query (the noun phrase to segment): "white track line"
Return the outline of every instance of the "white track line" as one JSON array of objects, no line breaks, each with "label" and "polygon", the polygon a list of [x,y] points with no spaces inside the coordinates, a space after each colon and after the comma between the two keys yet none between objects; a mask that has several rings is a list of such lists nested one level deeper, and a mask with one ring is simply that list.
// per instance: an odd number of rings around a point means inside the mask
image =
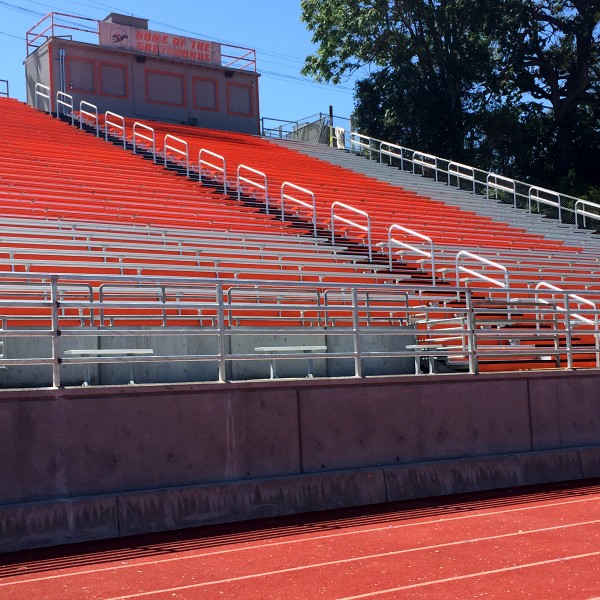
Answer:
[{"label": "white track line", "polygon": [[[475,538],[415,548],[411,548],[338,560],[264,572],[193,584],[144,592],[111,598],[105,600],[129,600],[135,598],[179,591],[259,578],[264,577],[344,564],[399,555],[451,547],[467,544],[503,539],[570,528],[596,524],[600,523],[600,519],[578,523],[526,531],[522,531],[494,536]],[[600,551],[579,556],[587,556],[600,555]],[[552,559],[546,562],[556,562],[564,559]],[[522,567],[507,567],[506,570],[511,570]],[[405,588],[416,587],[422,584],[416,584]],[[387,590],[379,593],[387,593],[395,590]],[[500,572],[505,569],[500,569],[496,572]]]},{"label": "white track line", "polygon": [[[120,564],[82,571],[66,573],[14,581],[0,582],[0,587],[25,584],[35,582],[105,572],[127,569],[159,564],[241,552],[314,541],[314,540],[329,539],[352,535],[366,534],[379,531],[427,525],[446,522],[451,522],[519,512],[549,508],[566,505],[600,501],[600,496],[596,496],[533,506],[528,506],[489,512],[479,512],[472,514],[415,522],[403,523],[399,525],[388,525],[366,529],[354,530],[321,535],[315,535],[294,540],[285,540],[236,548],[233,548],[164,559],[140,562],[132,562],[126,565]],[[300,531],[298,535],[311,535]],[[19,574],[11,577],[21,577],[25,574]],[[478,508],[478,512],[486,510]]]},{"label": "white track line", "polygon": [[[600,551],[584,554],[568,556],[531,563],[522,564],[504,568],[484,571],[458,576],[414,584],[363,594],[341,598],[337,600],[355,600],[393,593],[406,590],[446,583],[478,577],[502,573],[552,564],[580,559],[587,558],[600,555]],[[593,600],[599,599],[589,599]]]}]

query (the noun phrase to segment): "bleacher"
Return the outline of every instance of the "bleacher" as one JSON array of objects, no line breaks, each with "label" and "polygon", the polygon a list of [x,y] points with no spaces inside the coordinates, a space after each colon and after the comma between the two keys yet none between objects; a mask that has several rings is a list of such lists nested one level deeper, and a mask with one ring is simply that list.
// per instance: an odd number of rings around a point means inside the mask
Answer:
[{"label": "bleacher", "polygon": [[[9,339],[25,329],[50,327],[53,336],[67,332],[88,352],[53,341],[51,357],[3,355],[3,366],[52,365],[54,382],[67,363],[82,367],[67,381],[83,380],[83,367],[124,362],[217,364],[219,373],[197,373],[192,378],[224,379],[266,376],[266,366],[280,360],[294,367],[286,373],[297,376],[306,371],[305,347],[315,354],[317,375],[395,374],[413,372],[500,370],[598,366],[597,249],[593,235],[572,228],[552,227],[538,215],[528,215],[522,226],[506,208],[491,212],[430,189],[386,180],[378,174],[362,173],[350,164],[336,165],[333,156],[361,160],[327,148],[328,158],[301,144],[292,149],[254,136],[98,115],[96,120],[75,111],[63,122],[11,100],[1,101],[0,142],[8,160],[0,168],[0,200],[5,216],[2,225],[3,329]],[[167,349],[167,333],[189,341],[191,336],[211,338],[204,346],[187,351]],[[166,369],[174,380],[189,380],[190,374]],[[152,381],[151,368],[128,377]]]},{"label": "bleacher", "polygon": [[[508,210],[506,206],[495,206],[479,197],[443,188],[438,184],[396,170],[395,176],[403,175],[401,181],[374,176],[373,169],[356,168],[358,158],[330,148],[300,143],[279,144],[249,136],[147,122],[156,132],[157,150],[181,165],[183,155],[160,142],[170,135],[186,142],[187,161],[207,150],[221,156],[223,163],[197,167],[202,178],[234,191],[238,188],[267,205],[264,190],[246,189],[235,175],[241,164],[268,175],[269,186],[268,205],[273,213],[281,211],[310,225],[315,219],[317,227],[344,235],[348,239],[367,246],[373,255],[388,255],[391,266],[396,258],[409,267],[419,270],[434,282],[475,289],[484,329],[494,329],[490,339],[479,339],[480,369],[546,368],[563,365],[598,366],[597,305],[596,297],[600,280],[598,269],[598,242],[593,233],[546,219],[541,215]],[[456,335],[456,330],[465,330],[464,302],[444,299],[439,291],[426,306],[415,300],[412,304],[426,311],[409,315],[421,341],[412,348],[432,365],[431,357],[451,359],[457,369],[466,366],[464,334]],[[286,203],[283,187],[292,175],[302,188],[315,193],[315,211],[308,205]],[[428,239],[435,250],[428,253],[409,243],[416,233]],[[567,334],[556,330],[563,327],[556,315],[566,310],[575,314]],[[507,346],[525,347],[521,355],[484,357],[482,351],[505,353]],[[582,350],[575,358],[559,351],[565,344],[581,346]],[[550,349],[550,354],[527,355],[529,348]],[[550,336],[541,331],[549,319],[552,323]],[[498,289],[517,288],[516,296]],[[332,207],[338,207],[337,222]],[[415,281],[403,282],[408,289]],[[363,215],[368,215],[368,231]]]}]

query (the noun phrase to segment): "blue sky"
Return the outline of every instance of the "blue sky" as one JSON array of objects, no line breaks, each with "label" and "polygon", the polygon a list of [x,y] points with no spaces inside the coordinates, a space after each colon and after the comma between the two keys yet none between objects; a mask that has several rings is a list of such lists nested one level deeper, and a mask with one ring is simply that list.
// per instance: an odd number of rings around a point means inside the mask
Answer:
[{"label": "blue sky", "polygon": [[310,34],[300,19],[300,0],[150,0],[143,2],[127,0],[0,0],[0,54],[3,58],[0,68],[0,78],[9,80],[10,96],[25,100],[24,66],[26,32],[48,12],[60,12],[102,20],[110,11],[144,17],[150,20],[149,27],[158,31],[172,32],[191,37],[243,46],[256,49],[261,93],[261,116],[295,120],[327,110],[332,104],[336,115],[349,116],[353,108],[353,82],[349,81],[337,86],[321,85],[299,75],[305,56],[314,50]]}]

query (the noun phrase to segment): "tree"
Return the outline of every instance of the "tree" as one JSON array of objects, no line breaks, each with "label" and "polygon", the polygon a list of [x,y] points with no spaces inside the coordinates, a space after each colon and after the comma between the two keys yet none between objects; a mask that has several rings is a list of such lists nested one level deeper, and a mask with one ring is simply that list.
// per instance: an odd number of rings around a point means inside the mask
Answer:
[{"label": "tree", "polygon": [[484,23],[482,19],[481,2],[466,0],[459,2],[409,0],[405,2],[382,0],[302,0],[302,15],[319,47],[315,54],[307,58],[303,72],[314,76],[321,81],[338,82],[345,76],[365,67],[372,72],[357,84],[357,118],[362,127],[374,135],[403,137],[403,143],[415,143],[419,148],[461,159],[464,153],[464,140],[468,128],[466,116],[483,98],[478,83],[490,67],[488,39],[482,33]]},{"label": "tree", "polygon": [[552,0],[507,0],[499,3],[504,15],[502,26],[495,31],[503,53],[498,57],[504,76],[503,84],[519,95],[521,102],[550,108],[554,123],[555,148],[553,161],[556,175],[563,178],[573,166],[573,143],[580,118],[584,118],[584,113],[598,108],[598,96],[594,91],[600,79],[600,71],[598,64],[600,57],[599,29],[600,17],[600,2],[596,0],[572,0],[568,2]]},{"label": "tree", "polygon": [[[512,166],[537,179],[553,174],[564,177],[577,162],[573,150],[573,138],[587,139],[598,153],[598,125],[592,117],[598,113],[599,52],[598,31],[600,8],[599,0],[562,2],[553,0],[301,0],[302,16],[318,45],[317,51],[306,59],[303,73],[334,84],[361,69],[367,73],[356,82],[356,119],[365,133],[459,160],[472,160],[489,168]],[[532,158],[536,171],[531,172]],[[582,130],[583,121],[589,129]]]}]

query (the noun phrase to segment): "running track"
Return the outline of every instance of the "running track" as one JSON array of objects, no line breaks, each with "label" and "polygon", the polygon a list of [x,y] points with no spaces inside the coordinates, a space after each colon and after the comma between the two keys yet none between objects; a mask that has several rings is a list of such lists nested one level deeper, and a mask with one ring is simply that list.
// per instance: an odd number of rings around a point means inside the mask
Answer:
[{"label": "running track", "polygon": [[0,596],[1,600],[142,599],[320,599],[468,599],[472,598],[521,599],[600,600],[600,481],[580,487],[556,486],[552,488],[525,490],[374,508],[193,530],[177,533],[0,556]]}]

